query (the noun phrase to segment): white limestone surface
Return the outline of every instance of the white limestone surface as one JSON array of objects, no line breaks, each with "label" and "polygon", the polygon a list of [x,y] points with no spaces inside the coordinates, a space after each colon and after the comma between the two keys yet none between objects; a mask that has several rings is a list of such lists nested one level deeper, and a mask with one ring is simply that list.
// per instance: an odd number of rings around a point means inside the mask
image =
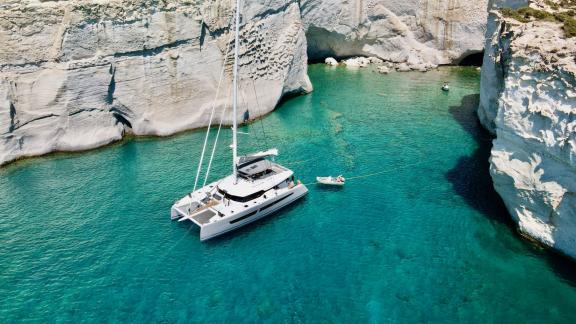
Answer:
[{"label": "white limestone surface", "polygon": [[378,72],[382,74],[389,74],[390,72],[390,71],[389,67],[382,65],[384,66],[379,66],[378,68]]},{"label": "white limestone surface", "polygon": [[308,53],[311,58],[365,56],[374,56],[387,61],[411,65],[428,64],[447,64],[456,63],[468,55],[482,52],[487,16],[488,0],[471,1],[463,0],[373,0],[367,1],[331,0],[327,1],[309,0],[301,0],[301,9],[308,41]]},{"label": "white limestone surface", "polygon": [[[25,156],[39,155],[53,151],[82,150],[96,147],[121,139],[126,132],[138,135],[165,135],[207,125],[221,73],[225,68],[224,79],[216,103],[217,117],[229,101],[232,55],[227,49],[232,48],[229,30],[231,11],[228,1],[200,1],[174,0],[158,2],[150,0],[62,1],[6,0],[0,6],[0,164]],[[241,55],[241,105],[238,119],[247,109],[253,118],[271,111],[284,94],[312,90],[307,74],[306,40],[297,1],[263,1],[248,2],[243,11]],[[231,116],[225,121],[231,124]]]},{"label": "white limestone surface", "polygon": [[491,16],[489,29],[493,34],[488,38],[481,88],[481,103],[479,114],[482,121],[496,136],[491,154],[491,174],[497,191],[503,199],[521,233],[576,259],[576,59],[576,43],[573,38],[566,38],[559,24],[543,21],[536,21],[523,24],[511,19],[505,19],[495,12]]},{"label": "white limestone surface", "polygon": [[327,57],[325,60],[325,64],[332,66],[337,66],[339,64],[336,59],[335,59],[331,57]]},{"label": "white limestone surface", "polygon": [[366,67],[371,64],[370,60],[368,58],[364,57],[353,57],[355,58],[350,58],[342,61],[342,63],[347,66],[345,67],[355,68],[362,67]]},{"label": "white limestone surface", "polygon": [[[217,117],[229,101],[231,71],[230,34],[231,2],[218,0],[53,0],[3,0],[0,4],[0,164],[20,158],[60,150],[79,150],[92,148],[121,139],[127,133],[142,135],[165,135],[207,125],[214,101]],[[438,64],[456,63],[465,56],[482,50],[488,0],[470,2],[462,0],[376,0],[372,1],[320,0],[250,0],[243,4],[241,36],[241,104],[239,117],[248,109],[253,118],[271,111],[284,94],[313,90],[307,75],[308,51],[313,58],[364,56],[372,64],[403,63],[408,69],[424,71]],[[225,70],[223,85],[215,102],[221,71]]]}]

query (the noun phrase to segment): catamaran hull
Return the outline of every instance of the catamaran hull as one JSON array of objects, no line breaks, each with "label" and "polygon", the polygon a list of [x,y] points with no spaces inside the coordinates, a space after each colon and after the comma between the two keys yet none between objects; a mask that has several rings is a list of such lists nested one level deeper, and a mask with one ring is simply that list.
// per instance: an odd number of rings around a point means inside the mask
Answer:
[{"label": "catamaran hull", "polygon": [[[276,197],[257,209],[256,213],[248,217],[245,216],[255,212],[252,210],[248,210],[240,214],[236,217],[232,219],[224,220],[218,222],[207,224],[201,227],[200,234],[200,240],[205,241],[211,239],[229,232],[263,218],[291,204],[304,196],[308,193],[308,189],[303,185],[299,185],[283,195]],[[247,217],[240,221],[236,221],[244,217]]]}]

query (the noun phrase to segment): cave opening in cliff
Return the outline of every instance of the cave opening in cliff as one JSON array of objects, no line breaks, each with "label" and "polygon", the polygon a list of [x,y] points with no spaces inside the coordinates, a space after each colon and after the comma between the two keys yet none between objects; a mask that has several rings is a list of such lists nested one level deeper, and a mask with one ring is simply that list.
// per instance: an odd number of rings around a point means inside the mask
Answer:
[{"label": "cave opening in cliff", "polygon": [[360,41],[350,40],[344,35],[315,26],[310,26],[306,32],[308,64],[320,63],[324,63],[325,58],[332,57],[339,61],[349,58],[364,55],[363,49],[364,43]]},{"label": "cave opening in cliff", "polygon": [[480,51],[478,52],[469,53],[462,55],[462,57],[457,61],[457,65],[460,66],[468,66],[481,67],[483,63],[484,51]]}]

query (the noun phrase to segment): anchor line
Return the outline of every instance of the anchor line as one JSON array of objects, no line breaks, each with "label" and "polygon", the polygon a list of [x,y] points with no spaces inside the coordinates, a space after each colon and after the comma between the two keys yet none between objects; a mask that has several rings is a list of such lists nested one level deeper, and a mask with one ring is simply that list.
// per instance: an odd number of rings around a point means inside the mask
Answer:
[{"label": "anchor line", "polygon": [[[385,170],[377,172],[362,175],[350,177],[346,177],[346,181],[360,179],[369,177],[382,174],[393,172],[400,170],[406,169],[407,168],[416,166],[421,165],[425,163],[429,163],[429,161],[423,161],[425,162],[421,162],[407,165],[389,170]],[[318,183],[316,181],[314,182],[305,183],[304,185],[310,185]]]}]

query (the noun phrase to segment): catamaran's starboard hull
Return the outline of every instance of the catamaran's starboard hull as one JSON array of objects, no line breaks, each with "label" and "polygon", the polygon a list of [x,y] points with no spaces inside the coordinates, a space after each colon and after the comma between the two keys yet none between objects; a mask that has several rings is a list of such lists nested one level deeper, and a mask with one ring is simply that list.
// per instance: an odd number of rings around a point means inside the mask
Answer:
[{"label": "catamaran's starboard hull", "polygon": [[309,192],[305,185],[297,185],[289,191],[284,194],[273,199],[255,209],[247,210],[233,218],[229,218],[202,226],[200,232],[200,240],[205,241],[211,239],[229,232],[249,224],[265,217],[291,204],[304,196]]}]

